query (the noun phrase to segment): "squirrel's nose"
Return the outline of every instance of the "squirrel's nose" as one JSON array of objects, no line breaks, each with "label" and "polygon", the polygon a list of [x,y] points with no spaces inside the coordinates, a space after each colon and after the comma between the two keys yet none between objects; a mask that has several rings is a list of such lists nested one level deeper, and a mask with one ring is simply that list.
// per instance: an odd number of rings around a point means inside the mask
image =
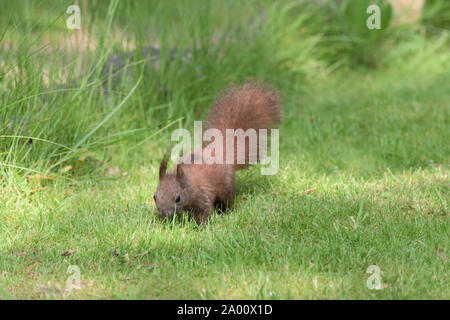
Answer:
[{"label": "squirrel's nose", "polygon": [[168,209],[170,210],[161,210],[160,212],[160,216],[163,218],[170,218],[174,216],[174,210],[172,209]]}]

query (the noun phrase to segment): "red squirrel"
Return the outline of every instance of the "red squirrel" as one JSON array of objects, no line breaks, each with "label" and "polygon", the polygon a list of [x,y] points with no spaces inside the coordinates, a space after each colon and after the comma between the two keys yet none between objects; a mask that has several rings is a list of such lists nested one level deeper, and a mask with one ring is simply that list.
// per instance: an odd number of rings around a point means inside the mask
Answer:
[{"label": "red squirrel", "polygon": [[[172,217],[175,213],[184,212],[190,212],[198,225],[205,224],[211,212],[216,208],[222,211],[232,208],[235,194],[235,171],[245,168],[249,159],[249,149],[246,143],[244,164],[232,160],[232,164],[227,164],[224,160],[221,165],[216,163],[210,164],[202,162],[201,164],[187,163],[186,158],[170,172],[166,172],[168,159],[166,155],[159,166],[159,183],[154,198],[160,218]],[[281,112],[278,93],[264,85],[253,83],[246,83],[240,86],[232,86],[220,96],[213,105],[206,119],[206,129],[218,129],[225,138],[225,129],[256,129],[254,130],[265,129],[269,130],[281,121]],[[201,150],[195,151],[187,156],[192,158],[199,156],[206,159],[205,147]],[[227,158],[225,144],[223,144],[223,159]],[[236,160],[238,148],[234,147],[234,160]]]}]

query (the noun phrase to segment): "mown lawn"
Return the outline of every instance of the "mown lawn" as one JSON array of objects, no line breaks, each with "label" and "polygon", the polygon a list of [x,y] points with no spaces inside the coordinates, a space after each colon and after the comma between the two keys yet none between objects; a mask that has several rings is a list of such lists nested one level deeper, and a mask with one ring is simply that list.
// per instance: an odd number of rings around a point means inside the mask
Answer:
[{"label": "mown lawn", "polygon": [[[33,53],[33,44],[24,43],[35,33],[53,38],[64,32],[64,19],[53,29],[45,29],[39,19],[36,27],[15,25],[4,34],[0,55],[3,59],[0,116],[0,298],[101,299],[433,299],[449,299],[449,196],[450,54],[447,32],[427,38],[420,30],[394,40],[397,35],[386,35],[385,46],[373,56],[381,62],[375,67],[338,65],[329,60],[315,34],[304,31],[323,27],[293,14],[294,5],[266,5],[265,24],[259,36],[226,39],[213,45],[203,40],[227,27],[232,15],[219,22],[200,9],[191,21],[167,20],[163,4],[153,13],[159,24],[168,25],[167,47],[172,45],[174,23],[187,24],[180,36],[184,43],[199,36],[204,44],[192,52],[192,60],[184,65],[182,56],[146,75],[144,63],[136,66],[134,79],[124,80],[116,96],[104,97],[98,73],[72,90],[48,90],[61,68],[76,74],[77,64],[59,65],[56,52]],[[280,169],[275,176],[262,176],[258,166],[237,174],[237,196],[234,210],[221,215],[214,214],[209,224],[200,228],[181,216],[170,222],[158,221],[152,197],[157,185],[158,162],[170,143],[170,131],[180,125],[192,130],[192,120],[202,118],[215,96],[229,83],[241,82],[248,77],[265,80],[281,91],[284,119],[280,129]],[[28,121],[25,132],[7,120],[13,116],[31,116],[45,106],[50,106],[35,123]],[[97,14],[116,26],[132,14],[125,10],[114,13],[112,5]],[[380,290],[368,289],[368,267],[374,265],[380,269]],[[228,4],[244,18],[258,12],[257,4]],[[67,290],[67,281],[73,275],[68,266],[80,268],[80,289]],[[23,49],[16,61],[11,58],[5,42]],[[93,53],[94,60],[113,47],[105,43],[105,50]],[[292,41],[298,30],[305,36],[303,42]],[[21,71],[10,77],[6,72],[16,65]],[[103,20],[97,20],[100,37],[104,35]],[[45,4],[38,2],[36,10],[47,10]],[[50,78],[50,84],[41,83],[43,74]],[[31,30],[29,34],[18,35],[20,29]],[[19,8],[5,5],[3,12]],[[296,28],[285,25],[289,17]],[[45,14],[58,17],[56,9]],[[121,31],[124,39],[130,30]]]}]

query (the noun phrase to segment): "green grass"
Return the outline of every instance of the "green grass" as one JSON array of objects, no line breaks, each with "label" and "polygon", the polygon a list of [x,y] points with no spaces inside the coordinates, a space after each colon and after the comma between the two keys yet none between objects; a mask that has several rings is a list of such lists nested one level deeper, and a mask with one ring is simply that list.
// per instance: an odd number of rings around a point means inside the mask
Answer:
[{"label": "green grass", "polygon": [[[292,3],[248,2],[165,2],[119,3],[118,7],[99,1],[88,5],[90,36],[98,44],[90,50],[62,44],[77,32],[65,29],[65,1],[58,1],[52,7],[41,0],[19,6],[13,2],[0,2],[0,23],[10,26],[0,34],[0,298],[94,299],[101,298],[135,299],[319,299],[449,299],[449,206],[450,44],[443,14],[439,20],[439,29],[426,29],[433,19],[429,12],[426,25],[391,27],[369,39],[360,39],[367,31],[356,31],[345,19],[347,12],[359,22],[362,18],[353,11],[340,10],[325,24],[322,7]],[[158,221],[152,196],[156,188],[158,164],[169,143],[172,130],[179,127],[193,128],[193,120],[201,119],[218,93],[229,84],[241,82],[250,77],[267,81],[281,92],[284,117],[280,132],[280,169],[275,176],[261,176],[258,166],[237,174],[237,194],[234,211],[214,216],[204,229],[181,217],[171,222]],[[101,83],[101,64],[111,52],[120,52],[131,43],[137,47],[157,43],[161,48],[161,60],[155,68],[147,66],[138,52],[129,64],[130,76],[124,77],[105,100]],[[376,264],[381,270],[382,291],[367,289],[368,267]],[[71,264],[80,267],[81,289],[65,290]],[[191,50],[189,59],[180,52],[169,63],[170,49],[175,46]],[[248,27],[255,18],[265,21],[258,27]],[[66,79],[78,79],[74,87],[66,86]]]}]

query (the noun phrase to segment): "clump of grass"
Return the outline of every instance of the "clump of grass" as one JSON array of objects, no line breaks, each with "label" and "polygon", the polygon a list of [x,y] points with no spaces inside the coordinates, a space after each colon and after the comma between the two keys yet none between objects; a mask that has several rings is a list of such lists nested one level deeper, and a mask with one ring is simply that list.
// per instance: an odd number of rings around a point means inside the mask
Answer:
[{"label": "clump of grass", "polygon": [[[83,55],[80,70],[80,56],[70,62],[75,57],[70,50],[61,52],[51,44],[46,46],[43,52],[32,54],[36,49],[36,43],[25,41],[36,34],[38,38],[47,37],[47,32],[29,26],[15,58],[11,57],[9,65],[4,66],[4,72],[7,77],[2,115],[5,132],[3,140],[8,151],[7,163],[30,168],[48,173],[66,166],[85,152],[100,152],[102,158],[108,158],[108,152],[103,150],[104,143],[118,145],[114,137],[127,135],[129,144],[138,144],[146,139],[143,134],[154,136],[161,129],[183,118],[190,120],[201,117],[218,92],[230,83],[243,81],[248,78],[256,78],[274,82],[289,80],[277,75],[282,74],[290,78],[304,77],[312,71],[304,67],[314,46],[315,40],[305,37],[300,44],[292,41],[301,34],[300,31],[305,15],[294,16],[290,13],[296,5],[283,6],[276,3],[260,10],[252,9],[237,22],[229,16],[217,22],[213,21],[218,9],[231,10],[235,7],[224,8],[218,3],[205,5],[198,3],[188,10],[199,9],[198,20],[182,20],[182,25],[175,24],[184,30],[180,33],[168,32],[174,28],[172,21],[158,14],[170,8],[171,12],[185,9],[183,4],[170,4],[167,8],[158,6],[150,14],[157,18],[154,27],[163,23],[168,24],[157,41],[158,55],[143,56],[141,48],[145,47],[143,35],[129,35],[126,41],[136,42],[134,51],[120,51],[114,54],[121,59],[120,70],[110,58],[114,48],[118,43],[113,38],[114,29],[113,24],[114,19],[121,20],[117,12],[125,10],[132,17],[143,9],[131,4],[120,4],[112,1],[108,8],[103,8],[106,16],[96,20],[107,28],[99,30],[92,26],[92,37],[98,37],[96,51],[77,53]],[[57,40],[61,43],[73,36],[73,30],[51,35],[54,44]],[[55,14],[53,22],[48,29],[61,24],[65,18]],[[145,29],[143,17],[132,22]],[[17,30],[12,30],[7,42],[15,39]],[[59,74],[66,74],[65,79],[58,79]],[[20,8],[7,6],[10,11]],[[7,72],[15,68],[21,72]]]},{"label": "clump of grass", "polygon": [[431,29],[432,33],[439,32],[450,29],[450,2],[443,0],[426,0],[424,6],[422,18],[422,22],[430,29]]}]

